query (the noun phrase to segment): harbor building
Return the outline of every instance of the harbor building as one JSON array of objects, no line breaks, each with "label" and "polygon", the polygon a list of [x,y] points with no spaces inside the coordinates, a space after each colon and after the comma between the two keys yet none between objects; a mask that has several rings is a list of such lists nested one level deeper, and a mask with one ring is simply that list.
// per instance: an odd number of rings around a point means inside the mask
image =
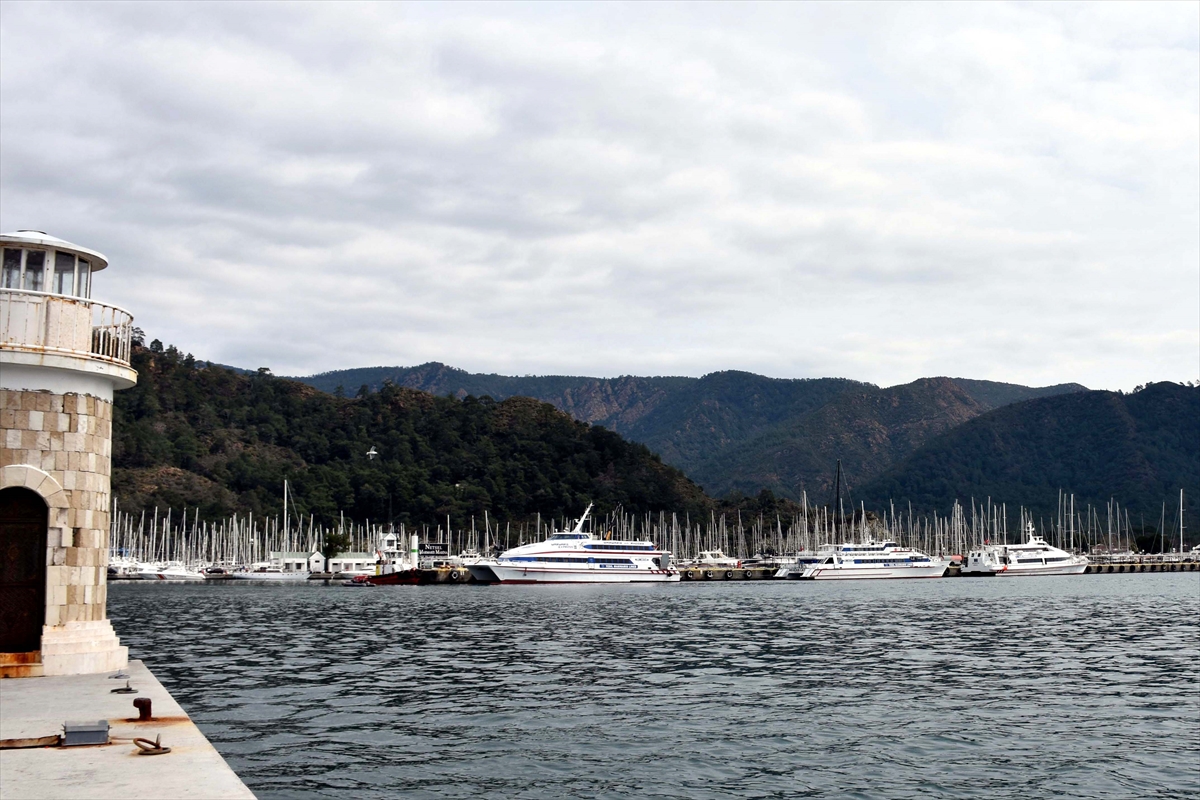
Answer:
[{"label": "harbor building", "polygon": [[106,568],[108,555],[113,393],[134,386],[137,376],[129,361],[134,317],[124,309],[92,299],[93,278],[109,265],[104,255],[39,231],[25,230],[0,235],[3,260],[0,270],[0,496],[0,677],[75,675],[121,669],[129,658],[106,616]]}]

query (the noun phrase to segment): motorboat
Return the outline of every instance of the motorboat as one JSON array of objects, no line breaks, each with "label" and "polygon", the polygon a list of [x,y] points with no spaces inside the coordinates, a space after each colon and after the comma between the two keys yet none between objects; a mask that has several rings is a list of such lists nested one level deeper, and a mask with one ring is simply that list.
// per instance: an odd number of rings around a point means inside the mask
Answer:
[{"label": "motorboat", "polygon": [[257,562],[250,565],[248,569],[229,573],[228,578],[240,580],[267,581],[304,581],[310,576],[310,572],[301,570],[287,571],[269,562]]},{"label": "motorboat", "polygon": [[125,556],[110,556],[106,571],[108,580],[138,580],[142,577],[140,572],[143,565],[136,560]]},{"label": "motorboat", "polygon": [[888,579],[941,578],[947,570],[947,562],[939,557],[934,557],[913,548],[903,547],[893,541],[869,541],[864,543],[847,543],[823,546],[818,549],[816,562],[809,565],[796,577],[807,580]]},{"label": "motorboat", "polygon": [[696,559],[690,562],[688,566],[697,568],[720,569],[731,569],[740,568],[741,564],[738,559],[726,556],[721,549],[715,550],[701,551]]},{"label": "motorboat", "polygon": [[180,562],[173,561],[159,564],[143,564],[138,570],[137,575],[140,580],[175,581],[205,581],[204,574],[196,570],[190,569]]},{"label": "motorboat", "polygon": [[966,562],[961,571],[962,577],[1083,574],[1090,563],[1086,556],[1073,554],[1051,545],[1042,537],[1037,534],[1032,522],[1028,522],[1026,528],[1027,541],[1022,544],[985,544],[982,548],[970,551]]},{"label": "motorboat", "polygon": [[652,542],[603,539],[582,530],[593,505],[589,505],[572,530],[563,532],[551,532],[544,541],[519,546],[503,552],[495,559],[480,561],[466,565],[475,581],[493,583],[610,583],[675,582],[680,580],[679,572],[671,566],[669,552],[660,550]]}]

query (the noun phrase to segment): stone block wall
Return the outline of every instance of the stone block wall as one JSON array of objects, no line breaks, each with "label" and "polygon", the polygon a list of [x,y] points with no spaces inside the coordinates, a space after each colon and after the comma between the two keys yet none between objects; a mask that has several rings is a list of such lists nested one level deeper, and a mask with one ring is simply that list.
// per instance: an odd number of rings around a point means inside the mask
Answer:
[{"label": "stone block wall", "polygon": [[105,620],[110,498],[112,403],[92,396],[34,391],[0,390],[0,464],[6,485],[24,485],[42,495],[50,507],[47,554],[46,627]]}]

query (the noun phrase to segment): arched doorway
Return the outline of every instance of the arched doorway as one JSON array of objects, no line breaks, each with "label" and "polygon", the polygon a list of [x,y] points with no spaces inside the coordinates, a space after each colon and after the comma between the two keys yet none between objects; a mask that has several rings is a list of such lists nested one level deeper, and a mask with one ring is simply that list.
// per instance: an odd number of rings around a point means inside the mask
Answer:
[{"label": "arched doorway", "polygon": [[42,629],[45,617],[45,590],[48,507],[40,495],[26,488],[11,487],[0,490],[0,609],[0,652],[13,653],[40,650]]}]

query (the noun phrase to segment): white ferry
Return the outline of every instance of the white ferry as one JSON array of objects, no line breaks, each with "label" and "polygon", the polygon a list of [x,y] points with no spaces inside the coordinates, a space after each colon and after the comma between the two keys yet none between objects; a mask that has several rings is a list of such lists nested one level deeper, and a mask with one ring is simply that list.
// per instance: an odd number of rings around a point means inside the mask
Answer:
[{"label": "white ferry", "polygon": [[1072,554],[1051,545],[1042,537],[1037,535],[1032,522],[1028,522],[1026,527],[1027,543],[1011,545],[988,545],[970,552],[960,573],[965,577],[1083,574],[1090,562],[1086,556]]},{"label": "white ferry", "polygon": [[812,566],[821,562],[826,556],[821,554],[805,550],[799,552],[783,561],[773,576],[778,579],[802,579],[806,570]]},{"label": "white ferry", "polygon": [[863,544],[848,543],[824,546],[818,549],[818,560],[807,567],[798,577],[807,580],[890,579],[917,578],[940,578],[946,573],[947,562],[939,557],[932,557],[918,550],[901,547],[894,541],[877,542],[871,541]]},{"label": "white ferry", "polygon": [[673,582],[681,580],[678,571],[671,567],[669,554],[647,541],[617,541],[601,539],[581,530],[593,505],[589,506],[570,532],[552,532],[545,541],[519,546],[504,552],[497,558],[466,565],[476,581],[494,583],[600,583]]}]

